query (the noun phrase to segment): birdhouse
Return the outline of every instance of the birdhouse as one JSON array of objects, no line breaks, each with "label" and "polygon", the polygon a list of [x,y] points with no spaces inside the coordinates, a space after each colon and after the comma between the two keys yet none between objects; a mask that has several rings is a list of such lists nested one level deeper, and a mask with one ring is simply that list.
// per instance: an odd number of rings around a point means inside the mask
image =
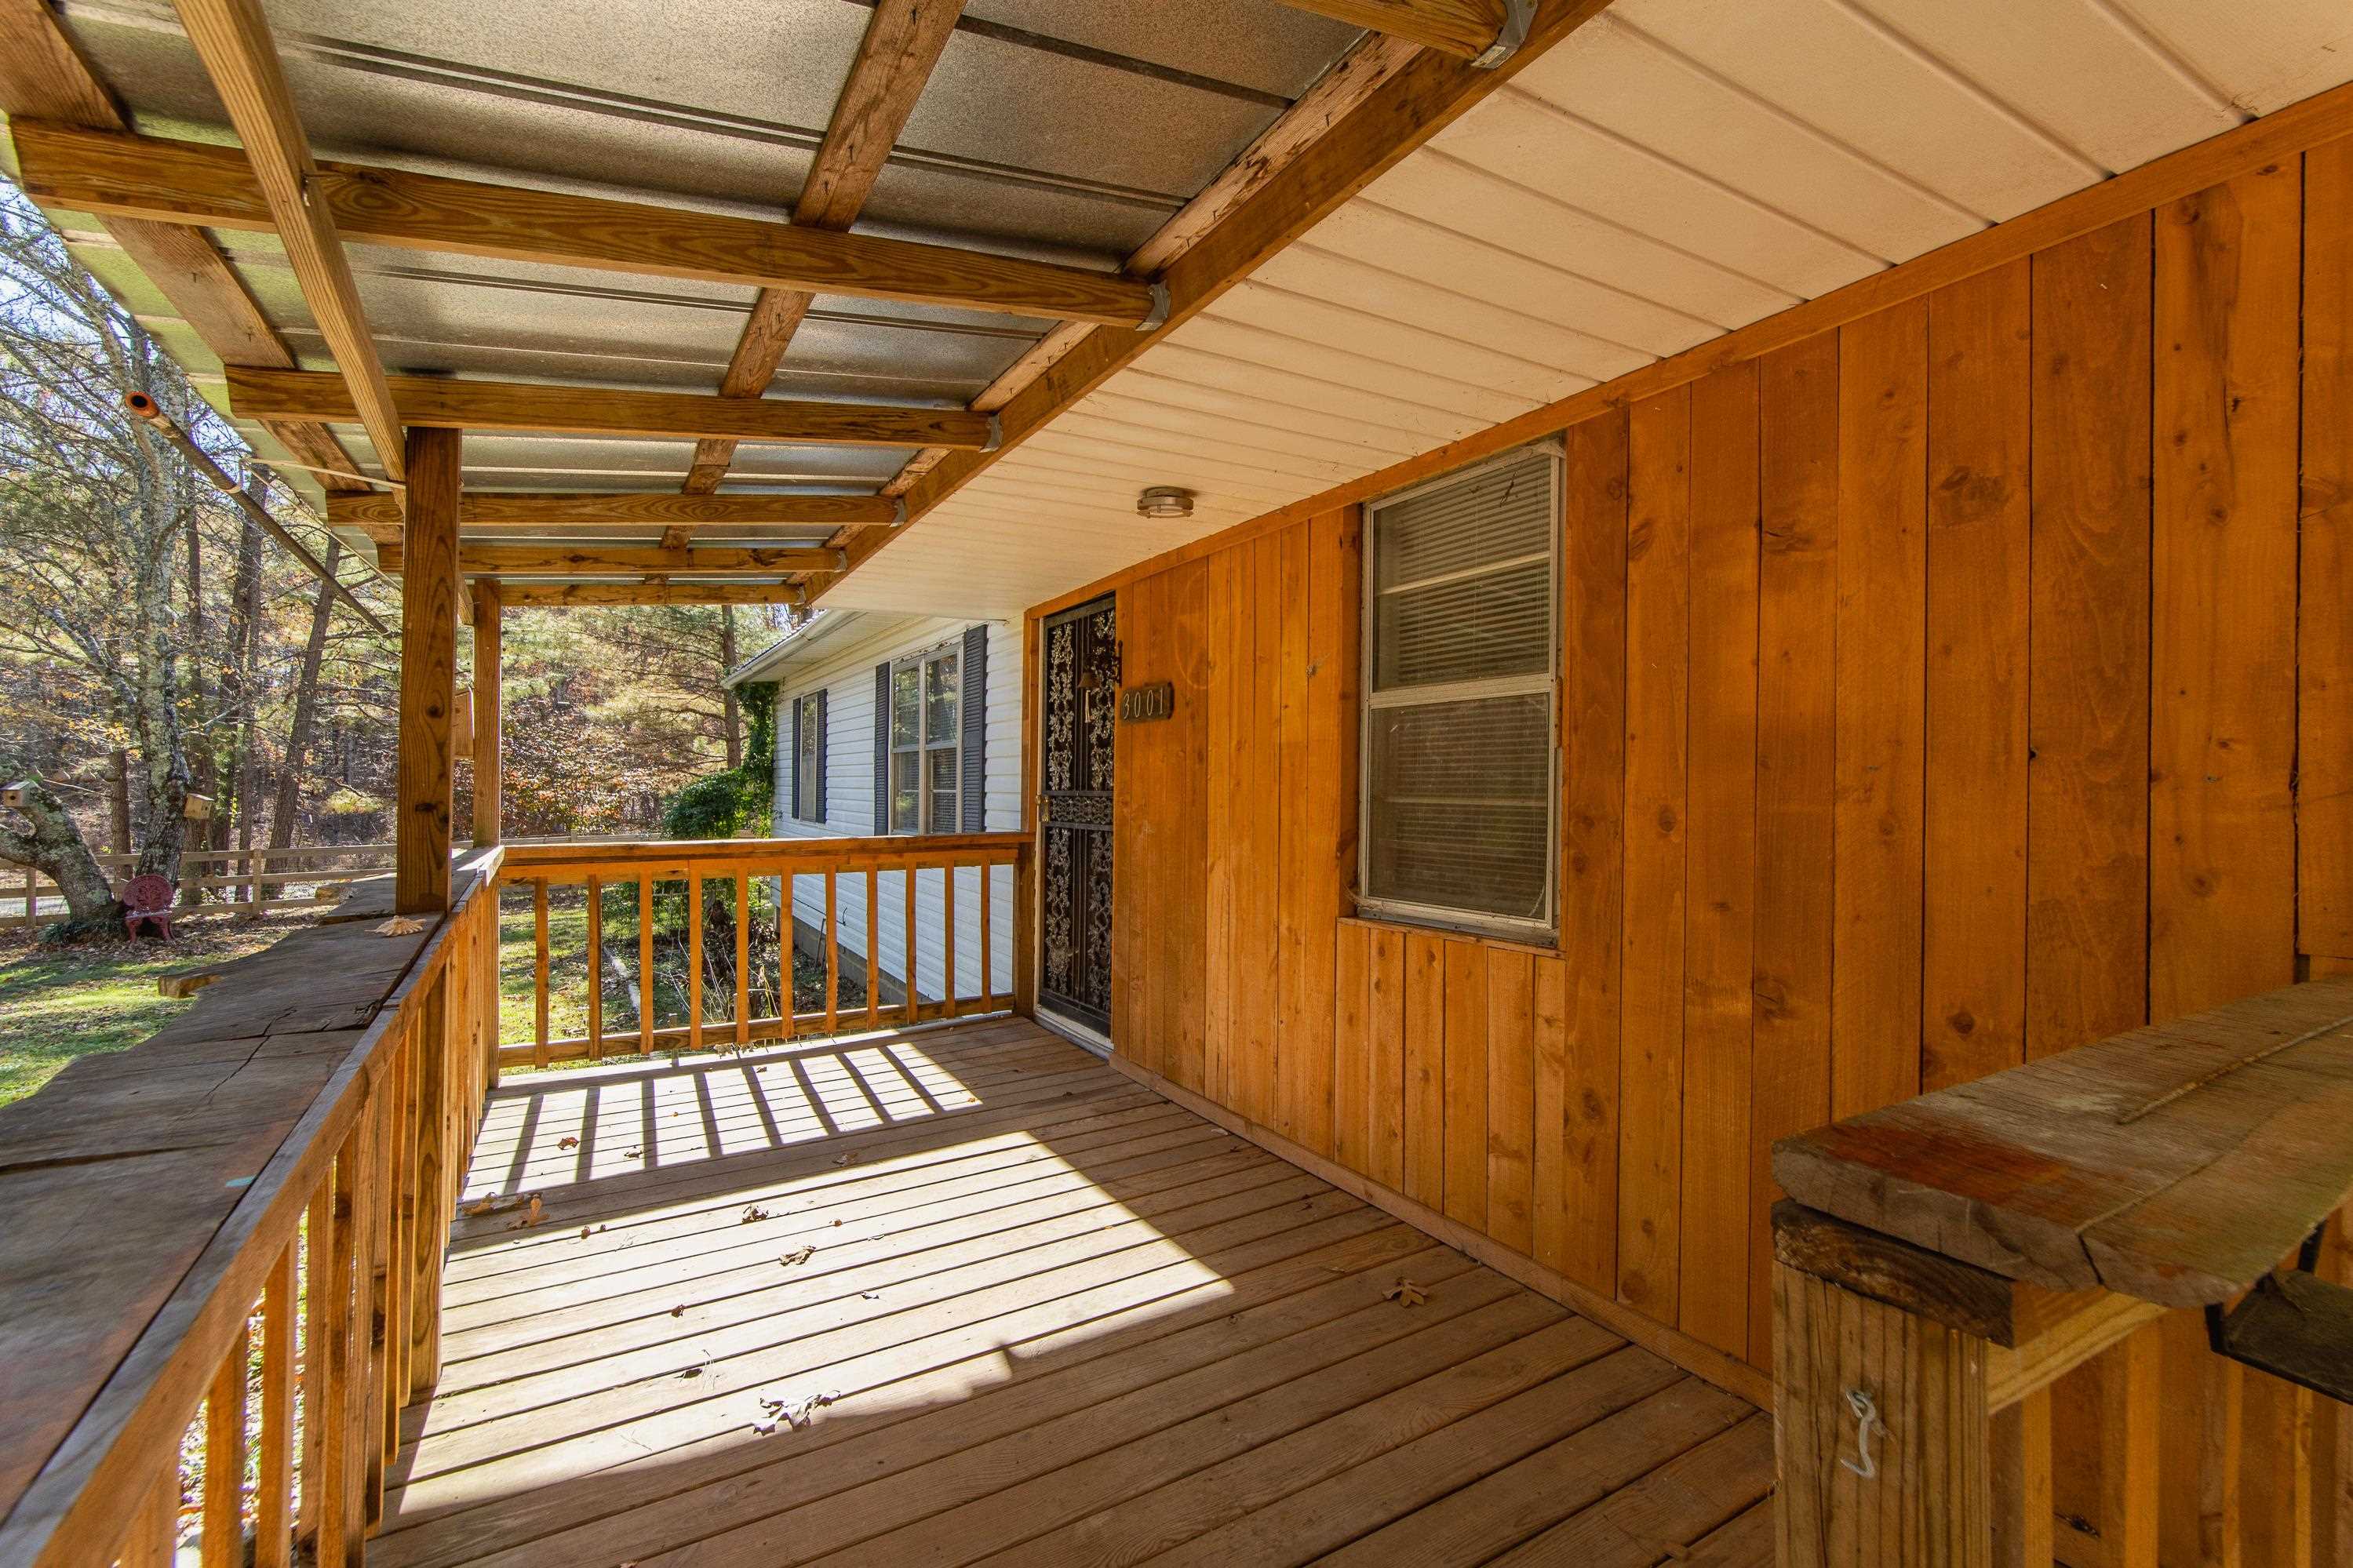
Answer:
[{"label": "birdhouse", "polygon": [[214,801],[212,796],[191,793],[185,796],[184,816],[187,820],[209,820],[214,813]]},{"label": "birdhouse", "polygon": [[29,803],[37,785],[37,781],[25,778],[0,787],[0,805],[14,807],[20,807]]}]

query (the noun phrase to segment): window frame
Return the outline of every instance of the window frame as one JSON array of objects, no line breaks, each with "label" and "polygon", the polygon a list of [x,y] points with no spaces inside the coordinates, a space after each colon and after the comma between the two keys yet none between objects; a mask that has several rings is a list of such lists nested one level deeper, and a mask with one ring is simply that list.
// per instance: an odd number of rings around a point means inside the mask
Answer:
[{"label": "window frame", "polygon": [[[889,660],[892,710],[885,716],[889,761],[885,799],[892,808],[891,816],[881,827],[881,836],[920,837],[960,832],[963,800],[963,641],[958,636]],[[953,657],[956,670],[951,687],[957,710],[944,742],[929,735],[929,706],[925,700],[925,683],[934,666]],[[926,765],[931,755],[943,751],[950,755],[955,798],[945,826],[933,821],[933,795]],[[912,745],[899,743],[895,724],[896,694],[901,671],[912,668],[915,673],[917,738]],[[915,757],[916,826],[901,828],[895,819],[898,758],[904,753]]]},{"label": "window frame", "polygon": [[792,699],[795,797],[791,804],[792,820],[806,824],[822,824],[825,818],[818,806],[821,793],[818,773],[824,749],[818,729],[820,706],[815,690]]},{"label": "window frame", "polygon": [[[1520,447],[1371,500],[1363,505],[1358,727],[1358,847],[1356,904],[1360,914],[1407,924],[1556,948],[1560,904],[1561,716],[1566,463],[1566,443],[1553,437]],[[1459,704],[1493,697],[1545,695],[1547,741],[1543,915],[1532,920],[1373,894],[1373,723],[1379,710]],[[1440,683],[1382,692],[1376,689],[1378,628],[1378,517],[1383,510],[1429,492],[1462,483],[1492,470],[1521,463],[1536,454],[1547,458],[1548,487],[1547,669],[1544,674]],[[1412,586],[1429,586],[1460,572],[1423,580]]]}]

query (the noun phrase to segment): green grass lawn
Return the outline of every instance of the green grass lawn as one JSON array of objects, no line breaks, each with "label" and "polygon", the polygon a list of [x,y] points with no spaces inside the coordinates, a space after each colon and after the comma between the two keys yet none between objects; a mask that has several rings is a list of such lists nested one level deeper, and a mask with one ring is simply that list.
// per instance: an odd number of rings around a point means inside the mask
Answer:
[{"label": "green grass lawn", "polygon": [[30,1095],[77,1057],[124,1049],[159,1029],[188,1007],[189,1002],[164,999],[155,992],[158,977],[208,967],[265,949],[305,920],[299,916],[248,922],[213,919],[184,922],[174,941],[107,943],[54,951],[38,948],[30,932],[15,935],[0,949],[0,1106]]}]

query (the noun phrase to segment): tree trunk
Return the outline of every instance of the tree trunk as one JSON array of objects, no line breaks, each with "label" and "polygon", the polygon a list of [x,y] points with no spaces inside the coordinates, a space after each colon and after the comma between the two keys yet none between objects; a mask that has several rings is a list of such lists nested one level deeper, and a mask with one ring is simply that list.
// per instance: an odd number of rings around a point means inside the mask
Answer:
[{"label": "tree trunk", "polygon": [[[259,684],[256,666],[261,590],[262,533],[248,517],[243,521],[219,690],[224,712],[235,716],[236,726],[229,761],[220,774],[224,795],[216,811],[213,847],[226,851],[234,837],[239,848],[250,848],[253,837],[252,816],[258,804],[255,779],[256,724]],[[259,902],[259,882],[251,879],[241,890],[247,901]],[[248,875],[259,873],[249,856],[239,862]],[[259,491],[248,479],[248,491]],[[254,492],[257,505],[264,499]]]},{"label": "tree trunk", "polygon": [[[314,602],[313,616],[298,676],[290,730],[271,817],[269,842],[273,849],[291,847],[298,821],[300,788],[315,718],[317,694],[333,604],[332,593],[322,582]],[[331,536],[323,561],[330,576],[333,575],[339,561],[341,543]]]},{"label": "tree trunk", "polygon": [[16,808],[33,826],[30,834],[0,826],[0,859],[47,875],[63,892],[70,913],[61,931],[53,933],[64,940],[121,934],[123,908],[69,813],[43,782],[29,779],[29,798]]},{"label": "tree trunk", "polygon": [[112,854],[128,856],[132,850],[130,790],[130,765],[128,750],[117,747],[111,752],[111,775],[109,799],[111,839],[110,849]]},{"label": "tree trunk", "polygon": [[[733,686],[723,687],[725,748],[728,769],[739,769],[743,761],[743,740],[741,731],[739,701]],[[737,644],[733,605],[722,605],[721,674],[723,679],[737,663]]]}]

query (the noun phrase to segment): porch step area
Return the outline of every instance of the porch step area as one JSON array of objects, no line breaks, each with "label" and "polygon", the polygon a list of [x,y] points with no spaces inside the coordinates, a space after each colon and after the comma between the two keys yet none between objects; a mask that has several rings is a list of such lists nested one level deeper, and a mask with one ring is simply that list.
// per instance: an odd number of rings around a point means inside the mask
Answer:
[{"label": "porch step area", "polygon": [[467,1191],[500,1206],[459,1218],[444,1281],[443,1373],[433,1399],[409,1412],[371,1562],[390,1568],[469,1563],[780,1568],[782,1564],[1373,1563],[1764,1564],[1771,1560],[1770,1420],[1745,1404],[1154,1094],[1025,1020],[998,1019],[674,1067],[660,1060],[515,1079],[491,1097]]}]

